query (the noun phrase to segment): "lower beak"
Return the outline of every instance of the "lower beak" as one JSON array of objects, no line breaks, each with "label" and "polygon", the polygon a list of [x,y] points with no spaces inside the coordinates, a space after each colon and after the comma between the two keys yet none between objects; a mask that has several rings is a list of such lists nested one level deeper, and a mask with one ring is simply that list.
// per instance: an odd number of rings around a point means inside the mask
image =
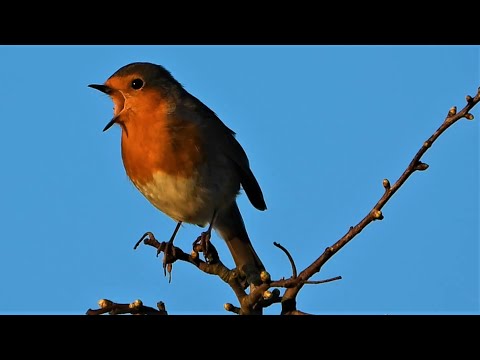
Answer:
[{"label": "lower beak", "polygon": [[117,120],[117,116],[113,118],[109,121],[109,122],[105,127],[103,130],[103,132],[106,131],[115,124]]}]

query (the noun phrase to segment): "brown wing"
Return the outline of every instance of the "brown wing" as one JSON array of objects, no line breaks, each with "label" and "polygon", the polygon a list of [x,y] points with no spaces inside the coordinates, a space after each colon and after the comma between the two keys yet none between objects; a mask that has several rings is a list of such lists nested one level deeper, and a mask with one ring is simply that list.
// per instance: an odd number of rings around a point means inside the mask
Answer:
[{"label": "brown wing", "polygon": [[201,123],[216,135],[215,137],[228,158],[230,158],[237,168],[240,176],[241,185],[253,206],[259,210],[264,210],[267,208],[262,191],[250,167],[248,158],[244,150],[235,137],[235,132],[226,126],[212,110],[191,94],[187,93],[184,103],[186,107],[201,113],[203,118],[209,118],[208,122]]}]

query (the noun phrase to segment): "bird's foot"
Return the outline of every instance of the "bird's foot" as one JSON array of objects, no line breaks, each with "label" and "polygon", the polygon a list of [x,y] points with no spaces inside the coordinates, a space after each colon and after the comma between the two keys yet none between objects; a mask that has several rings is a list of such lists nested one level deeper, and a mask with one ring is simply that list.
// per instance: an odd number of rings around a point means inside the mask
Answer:
[{"label": "bird's foot", "polygon": [[[171,282],[171,274],[173,266],[173,261],[174,263],[176,259],[176,255],[175,248],[173,245],[173,241],[170,241],[162,243],[165,244],[164,249],[163,248],[164,255],[162,263],[163,265],[164,275],[165,277],[168,271],[169,278],[169,282]],[[157,249],[157,258],[161,250]]]},{"label": "bird's foot", "polygon": [[159,242],[154,236],[152,232],[146,232],[135,245],[134,248],[135,250],[142,241],[147,245],[154,246],[157,250],[157,258],[162,251],[164,254],[162,263],[163,265],[164,274],[166,277],[168,271],[169,278],[169,282],[171,282],[171,275],[173,264],[177,259],[176,254],[175,248],[171,239],[167,242]]},{"label": "bird's foot", "polygon": [[198,252],[202,252],[204,256],[205,261],[210,264],[218,260],[218,254],[215,248],[211,242],[211,234],[208,230],[207,232],[202,232],[200,236],[193,242],[193,250],[198,253]]}]

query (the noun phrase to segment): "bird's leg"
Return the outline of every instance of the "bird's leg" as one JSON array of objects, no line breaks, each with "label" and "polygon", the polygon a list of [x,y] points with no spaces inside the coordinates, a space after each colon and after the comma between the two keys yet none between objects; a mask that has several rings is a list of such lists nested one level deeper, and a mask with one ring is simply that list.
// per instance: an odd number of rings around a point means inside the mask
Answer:
[{"label": "bird's leg", "polygon": [[193,245],[194,249],[196,245],[199,244],[202,251],[204,255],[204,257],[207,263],[210,263],[213,257],[209,255],[209,245],[211,237],[211,233],[213,228],[214,221],[217,213],[216,209],[213,214],[212,219],[207,230],[207,231],[201,233],[201,236],[194,241]]},{"label": "bird's leg", "polygon": [[[163,263],[164,274],[166,277],[166,268],[168,263],[170,263],[171,262],[167,261],[171,257],[175,258],[175,248],[173,245],[174,240],[179,229],[182,223],[182,221],[178,221],[176,225],[175,229],[170,239],[166,244],[165,248],[163,250],[164,254]],[[161,251],[159,247],[157,250],[157,258]]]}]

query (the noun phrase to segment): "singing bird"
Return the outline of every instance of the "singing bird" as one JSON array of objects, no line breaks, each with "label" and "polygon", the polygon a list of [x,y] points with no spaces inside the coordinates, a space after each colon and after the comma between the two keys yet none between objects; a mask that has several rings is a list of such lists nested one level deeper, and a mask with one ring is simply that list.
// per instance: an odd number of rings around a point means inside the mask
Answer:
[{"label": "singing bird", "polygon": [[213,111],[184,88],[163,66],[145,62],[136,62],[121,67],[101,85],[95,84],[87,85],[110,96],[114,104],[114,117],[104,128],[104,132],[117,123],[121,128],[121,152],[124,168],[130,180],[152,205],[178,223],[170,242],[172,242],[181,223],[195,224],[203,227],[209,224],[208,233],[214,228],[225,241],[231,253],[237,269],[246,280],[246,284],[260,284],[260,272],[265,269],[248,236],[236,199],[242,188],[253,206],[262,211],[267,209],[262,191],[250,167],[246,153],[235,137],[235,133],[223,123]]}]

